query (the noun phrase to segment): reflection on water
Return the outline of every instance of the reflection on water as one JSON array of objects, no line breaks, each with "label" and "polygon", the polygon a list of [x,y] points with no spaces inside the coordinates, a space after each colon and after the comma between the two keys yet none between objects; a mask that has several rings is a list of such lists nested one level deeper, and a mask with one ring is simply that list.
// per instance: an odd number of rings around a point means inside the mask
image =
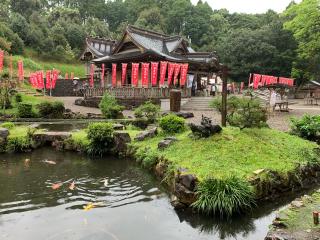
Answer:
[{"label": "reflection on water", "polygon": [[46,129],[49,131],[70,131],[77,130],[81,129],[86,128],[89,123],[87,122],[73,122],[65,123],[67,122],[63,122],[59,123],[43,123],[39,125],[39,128],[42,129]]},{"label": "reflection on water", "polygon": [[[211,217],[204,217],[189,211],[175,212],[171,206],[167,195],[152,176],[130,161],[108,158],[95,160],[73,153],[67,153],[57,152],[50,149],[39,149],[32,153],[11,155],[0,155],[0,239],[18,240],[23,239],[77,239],[105,239],[127,240],[132,239],[178,239],[263,239],[274,216],[273,210],[277,209],[280,205],[264,208],[259,208],[249,216],[222,221]],[[95,206],[87,212],[82,209],[91,203]],[[75,189],[71,191],[70,186],[73,181],[75,182]],[[57,164],[50,164],[43,160],[49,160]],[[59,184],[58,189],[53,189],[54,184]]]}]

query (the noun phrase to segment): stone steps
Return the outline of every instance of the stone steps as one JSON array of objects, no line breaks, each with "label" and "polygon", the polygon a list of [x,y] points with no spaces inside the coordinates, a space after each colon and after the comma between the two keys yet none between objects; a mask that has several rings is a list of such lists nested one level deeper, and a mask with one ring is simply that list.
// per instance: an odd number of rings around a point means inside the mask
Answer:
[{"label": "stone steps", "polygon": [[214,99],[211,97],[193,97],[195,98],[191,98],[187,103],[182,106],[182,110],[199,110],[206,111],[211,110],[213,109],[209,106],[210,102]]}]

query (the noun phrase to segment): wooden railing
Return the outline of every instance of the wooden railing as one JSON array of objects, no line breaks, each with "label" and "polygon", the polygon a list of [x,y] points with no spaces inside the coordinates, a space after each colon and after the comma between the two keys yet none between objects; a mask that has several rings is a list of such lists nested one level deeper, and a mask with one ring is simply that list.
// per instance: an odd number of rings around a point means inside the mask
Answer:
[{"label": "wooden railing", "polygon": [[[117,98],[130,99],[134,98],[135,99],[162,99],[169,98],[171,88],[138,88],[126,87],[123,87],[119,88],[94,88],[82,89],[83,94],[84,98],[96,97],[103,96],[105,92],[107,92],[111,95],[115,96]],[[183,89],[181,89],[182,97],[183,98],[191,97],[191,89],[187,88]]]}]

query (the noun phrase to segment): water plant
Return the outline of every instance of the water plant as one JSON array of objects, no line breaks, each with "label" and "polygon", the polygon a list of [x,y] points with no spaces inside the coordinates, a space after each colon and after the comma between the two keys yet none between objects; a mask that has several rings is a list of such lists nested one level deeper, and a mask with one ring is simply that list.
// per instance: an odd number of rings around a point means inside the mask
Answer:
[{"label": "water plant", "polygon": [[197,200],[191,205],[196,209],[201,212],[208,214],[220,215],[229,217],[235,214],[251,208],[255,203],[254,193],[249,184],[249,183],[234,176],[230,176],[222,179],[210,178],[205,179],[199,183],[196,189]]}]

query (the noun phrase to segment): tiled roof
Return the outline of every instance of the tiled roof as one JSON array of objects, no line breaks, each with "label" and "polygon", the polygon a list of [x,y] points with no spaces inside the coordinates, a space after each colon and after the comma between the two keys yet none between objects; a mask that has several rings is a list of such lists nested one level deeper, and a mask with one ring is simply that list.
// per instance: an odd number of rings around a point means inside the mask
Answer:
[{"label": "tiled roof", "polygon": [[106,56],[111,55],[113,48],[115,44],[115,41],[110,39],[88,37],[87,39],[86,37],[86,46],[85,50],[82,55],[81,60],[87,52],[88,52],[92,53],[94,58],[98,58]]}]

